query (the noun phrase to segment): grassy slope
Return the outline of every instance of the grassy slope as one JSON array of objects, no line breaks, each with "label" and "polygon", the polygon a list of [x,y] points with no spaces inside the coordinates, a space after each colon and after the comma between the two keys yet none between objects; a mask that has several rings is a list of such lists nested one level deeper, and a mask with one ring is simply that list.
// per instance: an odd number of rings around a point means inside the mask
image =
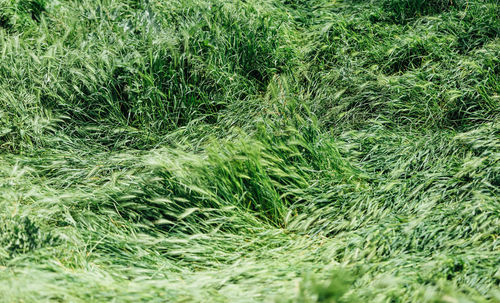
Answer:
[{"label": "grassy slope", "polygon": [[194,301],[235,302],[500,302],[500,200],[500,98],[500,5],[492,0],[450,1],[381,0],[373,1],[210,1],[138,1],[0,0],[0,302]]}]

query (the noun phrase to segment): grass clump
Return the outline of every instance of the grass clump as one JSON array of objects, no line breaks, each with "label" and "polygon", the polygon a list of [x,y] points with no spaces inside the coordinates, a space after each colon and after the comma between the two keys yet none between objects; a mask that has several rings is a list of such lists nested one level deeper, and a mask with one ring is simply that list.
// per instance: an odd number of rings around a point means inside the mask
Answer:
[{"label": "grass clump", "polygon": [[2,220],[2,226],[0,227],[1,235],[0,242],[2,246],[3,257],[12,257],[16,255],[29,253],[39,248],[46,246],[54,245],[56,242],[56,238],[49,233],[43,233],[36,224],[27,217],[22,218],[18,217],[14,217],[14,218]]},{"label": "grass clump", "polygon": [[393,19],[400,22],[406,22],[411,20],[422,16],[435,14],[444,12],[454,7],[459,7],[465,5],[464,1],[456,0],[458,1],[440,0],[423,1],[417,0],[387,0],[382,2],[383,8],[389,11]]},{"label": "grass clump", "polygon": [[[469,9],[456,9],[445,14],[443,18],[423,17],[412,22],[411,27],[403,25],[380,22],[373,19],[373,13],[368,10],[356,10],[349,8],[318,25],[315,38],[309,49],[309,55],[315,73],[310,76],[315,78],[311,83],[312,107],[316,114],[327,123],[339,121],[338,125],[345,125],[346,120],[359,124],[370,119],[383,120],[394,127],[408,126],[462,129],[472,123],[494,121],[498,115],[498,101],[496,97],[497,88],[492,87],[490,79],[497,79],[495,56],[485,55],[496,53],[498,35],[492,31],[497,27],[488,22],[496,22],[494,10],[497,6],[479,2],[471,5]],[[484,29],[484,33],[464,42],[461,31],[475,27]],[[490,13],[480,15],[474,12],[479,6]],[[364,4],[378,14],[379,6]],[[468,76],[484,70],[484,77]],[[486,85],[489,94],[480,93]],[[374,39],[382,42],[373,43]]]},{"label": "grass clump", "polygon": [[35,24],[41,21],[42,14],[46,11],[47,1],[43,0],[2,0],[0,3],[0,27],[10,32],[21,32],[27,29],[31,25]]}]

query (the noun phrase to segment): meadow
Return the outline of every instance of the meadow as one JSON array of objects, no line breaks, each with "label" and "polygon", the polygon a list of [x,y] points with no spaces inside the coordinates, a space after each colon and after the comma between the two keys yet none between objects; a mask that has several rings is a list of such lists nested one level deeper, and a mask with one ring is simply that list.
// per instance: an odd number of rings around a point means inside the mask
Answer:
[{"label": "meadow", "polygon": [[346,302],[432,302],[437,303],[500,302],[500,2],[491,0],[0,0],[0,302]]}]

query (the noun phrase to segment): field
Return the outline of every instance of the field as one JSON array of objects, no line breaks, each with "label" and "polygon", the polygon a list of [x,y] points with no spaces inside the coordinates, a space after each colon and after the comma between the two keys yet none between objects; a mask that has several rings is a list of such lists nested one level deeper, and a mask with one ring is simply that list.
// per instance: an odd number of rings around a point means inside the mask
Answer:
[{"label": "field", "polygon": [[500,302],[500,2],[491,0],[0,0],[0,302],[419,302]]}]

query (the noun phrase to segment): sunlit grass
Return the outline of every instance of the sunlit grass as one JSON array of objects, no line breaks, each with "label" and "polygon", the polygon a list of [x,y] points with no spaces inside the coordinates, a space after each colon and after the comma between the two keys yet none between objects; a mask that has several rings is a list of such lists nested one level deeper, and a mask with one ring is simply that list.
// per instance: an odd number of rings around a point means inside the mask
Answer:
[{"label": "sunlit grass", "polygon": [[136,0],[66,1],[0,0],[0,302],[335,302],[500,302],[500,189],[500,39],[500,7],[496,1],[420,1],[398,0],[362,1],[216,1],[208,0],[170,1]]}]

